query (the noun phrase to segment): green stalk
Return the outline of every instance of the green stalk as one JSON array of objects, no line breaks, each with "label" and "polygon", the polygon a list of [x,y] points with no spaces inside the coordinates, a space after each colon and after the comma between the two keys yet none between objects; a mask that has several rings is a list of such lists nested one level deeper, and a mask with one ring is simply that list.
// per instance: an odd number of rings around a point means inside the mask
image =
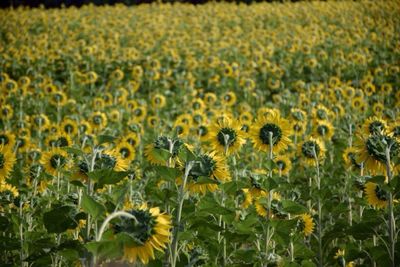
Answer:
[{"label": "green stalk", "polygon": [[185,199],[185,193],[186,195],[185,189],[190,170],[193,166],[194,161],[189,161],[186,165],[185,167],[185,171],[182,184],[180,188],[179,195],[179,201],[176,220],[175,225],[173,232],[172,251],[171,250],[172,259],[171,266],[173,267],[177,266],[176,265],[178,250],[178,239],[179,229],[181,221],[181,217],[184,199]]},{"label": "green stalk", "polygon": [[[388,223],[389,241],[389,245],[390,251],[389,252],[391,263],[391,267],[395,267],[395,237],[396,229],[394,216],[393,209],[393,195],[391,191],[389,191],[388,202]],[[388,144],[386,147],[385,151],[386,157],[386,172],[388,180],[388,183],[390,183],[392,179],[391,164],[390,150],[392,145],[393,144]]]},{"label": "green stalk", "polygon": [[[318,212],[318,231],[317,235],[318,239],[318,266],[321,267],[323,266],[322,244],[322,209],[320,195],[318,194],[317,206]],[[320,193],[321,186],[320,175],[319,161],[318,157],[316,153],[315,146],[313,146],[313,152],[316,164],[317,178],[317,185],[318,193]]]}]

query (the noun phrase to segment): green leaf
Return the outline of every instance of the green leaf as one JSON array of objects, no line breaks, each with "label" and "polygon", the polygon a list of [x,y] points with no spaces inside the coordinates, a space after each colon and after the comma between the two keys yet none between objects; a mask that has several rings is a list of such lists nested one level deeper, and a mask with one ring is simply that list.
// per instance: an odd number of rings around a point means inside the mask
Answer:
[{"label": "green leaf", "polygon": [[94,254],[98,258],[101,260],[105,260],[106,259],[110,260],[120,258],[122,255],[122,251],[123,251],[121,243],[114,240],[108,241],[93,242],[90,242],[85,245],[88,250]]},{"label": "green leaf", "polygon": [[63,147],[61,148],[67,152],[67,153],[72,154],[79,156],[85,156],[85,153],[81,150],[77,148],[69,147]]},{"label": "green leaf", "polygon": [[106,143],[110,143],[115,142],[113,141],[117,138],[115,136],[107,135],[99,135],[97,138],[98,144],[100,145]]},{"label": "green leaf", "polygon": [[90,196],[88,196],[85,192],[82,197],[82,209],[86,212],[93,216],[94,219],[97,219],[101,214],[105,212],[105,207],[101,204],[95,200]]},{"label": "green leaf", "polygon": [[269,171],[273,171],[272,170],[277,168],[278,167],[276,163],[272,160],[268,159],[265,164],[267,170],[268,169]]},{"label": "green leaf", "polygon": [[201,176],[197,179],[196,184],[219,184],[219,182],[217,180],[209,178],[210,177]]},{"label": "green leaf", "polygon": [[77,225],[76,221],[72,218],[71,214],[74,208],[69,206],[63,206],[55,208],[54,209],[48,212],[44,213],[43,218],[43,220],[45,227],[49,233],[60,233],[64,232],[69,229],[74,229],[78,226]]},{"label": "green leaf", "polygon": [[254,258],[256,255],[256,251],[253,249],[239,249],[234,252],[234,256],[239,262],[246,263],[254,263]]},{"label": "green leaf", "polygon": [[374,176],[366,180],[368,181],[366,182],[370,182],[380,184],[384,184],[386,179],[386,177],[381,175],[377,176]]},{"label": "green leaf", "polygon": [[307,208],[302,205],[290,200],[282,200],[281,202],[283,211],[287,212],[291,214],[297,215],[298,214],[303,214],[308,212]]},{"label": "green leaf", "polygon": [[182,176],[182,172],[179,169],[175,168],[171,168],[164,166],[155,166],[154,169],[159,177],[160,178],[169,181],[175,182],[175,179]]},{"label": "green leaf", "polygon": [[96,190],[98,188],[102,188],[104,185],[109,184],[116,184],[129,174],[129,172],[122,171],[122,172],[115,171],[111,169],[99,169],[101,170],[96,170],[88,173],[88,177],[92,180],[97,182],[96,186]]},{"label": "green leaf", "polygon": [[81,181],[77,180],[73,180],[69,182],[71,184],[75,186],[84,188],[85,186]]},{"label": "green leaf", "polygon": [[196,155],[189,149],[188,149],[186,145],[182,145],[179,151],[178,156],[183,162],[187,162],[192,161],[196,159]]}]

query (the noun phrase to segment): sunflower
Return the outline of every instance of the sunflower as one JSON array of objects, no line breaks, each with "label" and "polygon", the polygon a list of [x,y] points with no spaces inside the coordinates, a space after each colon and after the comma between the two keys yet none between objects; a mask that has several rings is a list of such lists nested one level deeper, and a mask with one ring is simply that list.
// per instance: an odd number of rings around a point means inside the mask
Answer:
[{"label": "sunflower", "polygon": [[64,119],[60,127],[62,132],[68,135],[69,136],[75,136],[78,132],[78,127],[77,122],[71,119]]},{"label": "sunflower", "polygon": [[[230,181],[231,177],[229,173],[229,169],[227,164],[225,158],[219,155],[215,152],[211,152],[209,153],[205,153],[198,156],[196,161],[192,168],[190,169],[188,177],[187,186],[186,184],[188,190],[193,193],[199,193],[204,194],[208,191],[214,191],[218,188],[216,184],[198,184],[197,181],[200,177],[208,177],[215,180],[219,182]],[[179,184],[181,183],[181,179],[176,182]]]},{"label": "sunflower", "polygon": [[391,134],[396,138],[400,138],[400,120],[396,120],[396,121],[392,123],[389,130],[390,134]]},{"label": "sunflower", "polygon": [[365,183],[364,191],[367,199],[368,204],[373,206],[377,208],[385,208],[388,204],[388,193],[383,189],[378,184],[370,182]]},{"label": "sunflower", "polygon": [[[270,142],[271,140],[273,147],[273,152],[276,153],[286,150],[291,141],[289,137],[291,134],[291,129],[288,121],[275,113],[273,113],[269,116],[263,116],[259,119],[257,121],[255,125],[251,127],[249,135],[254,145],[258,150],[268,152],[270,149]],[[270,133],[272,138],[270,141],[270,135]]]},{"label": "sunflower", "polygon": [[16,187],[9,184],[3,181],[0,181],[0,199],[5,196],[12,196],[14,198],[18,197],[19,195],[18,189]]},{"label": "sunflower", "polygon": [[[116,148],[111,150],[106,150],[96,154],[94,161],[93,169],[98,170],[109,169],[117,171],[126,171],[129,166],[129,162],[127,158],[123,158],[119,151]],[[78,163],[75,169],[74,178],[79,178],[83,180],[87,180],[87,175],[90,170],[87,160],[82,160],[78,162]],[[92,153],[89,158],[93,157]]]},{"label": "sunflower", "polygon": [[209,106],[213,106],[217,100],[217,95],[216,97],[215,93],[209,92],[204,95],[204,99],[205,103]]},{"label": "sunflower", "polygon": [[49,127],[50,123],[50,121],[47,115],[43,114],[40,114],[33,116],[31,119],[32,126],[35,126],[36,129],[42,131]]},{"label": "sunflower", "polygon": [[136,133],[130,132],[132,133],[129,133],[122,138],[122,141],[125,142],[129,143],[131,146],[136,147],[138,146],[140,142],[140,138],[138,134]]},{"label": "sunflower", "polygon": [[62,170],[66,168],[67,166],[68,160],[68,156],[67,152],[57,147],[53,147],[50,151],[44,152],[40,161],[40,162],[44,167],[46,172],[54,176],[58,173],[57,172]]},{"label": "sunflower", "polygon": [[387,122],[381,118],[374,116],[373,117],[369,117],[364,123],[362,126],[362,133],[367,135],[371,134],[375,134],[380,133],[383,131],[384,133],[387,129]]},{"label": "sunflower", "polygon": [[5,180],[8,176],[13,168],[16,158],[10,147],[6,147],[2,145],[0,145],[0,182]]},{"label": "sunflower", "polygon": [[276,217],[279,218],[282,216],[276,208],[278,204],[281,199],[281,195],[277,192],[273,192],[271,202],[271,212],[268,212],[268,205],[267,205],[269,193],[270,192],[262,191],[260,196],[256,198],[255,202],[255,207],[257,214],[263,217],[267,217],[272,218]]},{"label": "sunflower", "polygon": [[92,133],[92,129],[91,125],[88,121],[84,120],[81,120],[79,123],[78,128],[79,134],[82,135],[86,134],[90,134]]},{"label": "sunflower", "polygon": [[144,120],[147,114],[147,110],[146,107],[142,106],[137,106],[132,112],[132,119],[136,122],[140,122]]},{"label": "sunflower", "polygon": [[224,105],[229,107],[234,105],[235,104],[237,99],[236,94],[232,91],[228,92],[227,92],[221,96],[221,101],[223,104]]},{"label": "sunflower", "polygon": [[326,150],[323,142],[317,139],[311,138],[303,142],[299,145],[299,154],[303,160],[305,164],[309,166],[313,166],[317,163],[315,157],[320,161],[324,159]]},{"label": "sunflower", "polygon": [[125,141],[118,143],[115,149],[121,156],[124,159],[131,161],[135,158],[135,147],[133,146],[129,143]]},{"label": "sunflower", "polygon": [[333,125],[329,122],[325,120],[318,120],[314,126],[314,132],[315,136],[319,137],[323,139],[330,140],[334,134],[334,129]]},{"label": "sunflower", "polygon": [[2,131],[4,132],[0,132],[0,146],[9,147],[9,148],[13,148],[15,144],[15,135],[12,133],[8,131]]},{"label": "sunflower", "polygon": [[292,168],[292,164],[290,159],[288,156],[280,155],[276,157],[275,157],[274,161],[278,167],[278,169],[274,169],[274,172],[278,173],[285,176],[289,174],[289,173]]},{"label": "sunflower", "polygon": [[59,133],[61,134],[52,135],[48,136],[45,141],[45,144],[50,147],[67,147],[72,145],[72,143],[71,139],[69,135],[65,133]]},{"label": "sunflower", "polygon": [[89,123],[91,124],[92,129],[94,129],[96,131],[100,131],[107,126],[107,115],[99,111],[97,111],[92,114],[89,119]]},{"label": "sunflower", "polygon": [[165,96],[164,96],[160,94],[157,94],[153,96],[151,101],[152,105],[153,108],[155,109],[159,109],[163,108],[166,104],[166,100]]},{"label": "sunflower", "polygon": [[128,218],[121,218],[118,222],[113,225],[113,230],[114,234],[124,233],[124,240],[123,248],[124,252],[124,259],[131,263],[135,263],[139,259],[143,264],[147,264],[149,260],[155,258],[154,249],[162,251],[166,248],[166,244],[170,242],[171,217],[165,213],[161,213],[159,207],[147,208],[144,204],[141,207],[126,211],[131,214],[136,218],[135,220]]},{"label": "sunflower", "polygon": [[205,141],[209,140],[210,136],[209,135],[209,130],[207,126],[205,125],[199,125],[196,129],[197,136],[199,137],[200,141]]},{"label": "sunflower", "polygon": [[332,111],[329,110],[329,109],[322,105],[319,105],[314,108],[313,108],[312,112],[312,116],[315,120],[319,121],[320,120],[329,120],[332,116]]},{"label": "sunflower", "polygon": [[296,121],[297,122],[307,122],[307,116],[306,112],[301,109],[297,108],[292,108],[290,111],[290,118]]},{"label": "sunflower", "polygon": [[362,165],[356,161],[356,159],[357,149],[353,147],[349,147],[345,149],[342,156],[345,163],[348,168],[357,169],[357,170],[361,169]]},{"label": "sunflower", "polygon": [[297,228],[305,235],[303,236],[308,236],[313,232],[315,224],[314,225],[313,219],[310,214],[303,214],[298,216],[299,220],[298,219]]},{"label": "sunflower", "polygon": [[66,94],[64,92],[60,91],[56,91],[56,92],[51,93],[50,97],[50,103],[51,103],[56,106],[64,106],[67,102],[68,99]]},{"label": "sunflower", "polygon": [[198,112],[202,112],[206,107],[205,103],[204,102],[201,98],[197,98],[193,100],[191,104],[192,110]]},{"label": "sunflower", "polygon": [[210,141],[213,148],[219,152],[224,153],[227,155],[237,152],[246,141],[244,138],[240,123],[236,120],[227,118],[228,117],[224,117],[219,119],[213,124],[209,127]]},{"label": "sunflower", "polygon": [[0,119],[7,120],[11,119],[12,118],[14,113],[13,108],[9,105],[3,105],[0,110]]},{"label": "sunflower", "polygon": [[238,196],[237,196],[240,207],[244,209],[248,208],[253,202],[253,198],[248,188],[243,188],[238,192]]},{"label": "sunflower", "polygon": [[390,154],[390,158],[395,158],[400,149],[400,143],[398,139],[390,135],[382,133],[378,133],[371,135],[358,135],[355,144],[357,156],[357,162],[363,162],[365,170],[369,171],[373,174],[384,174],[386,169],[386,144],[391,145]]}]

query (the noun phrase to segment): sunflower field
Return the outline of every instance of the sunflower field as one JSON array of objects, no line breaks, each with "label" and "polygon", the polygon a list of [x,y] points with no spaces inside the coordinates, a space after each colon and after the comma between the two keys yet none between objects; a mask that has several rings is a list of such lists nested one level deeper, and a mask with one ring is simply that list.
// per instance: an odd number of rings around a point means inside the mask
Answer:
[{"label": "sunflower field", "polygon": [[400,266],[400,1],[391,1],[359,1],[237,4],[229,3],[210,3],[202,5],[156,3],[129,7],[123,5],[74,7],[55,9],[33,8],[0,9],[0,266],[86,266],[307,266]]}]

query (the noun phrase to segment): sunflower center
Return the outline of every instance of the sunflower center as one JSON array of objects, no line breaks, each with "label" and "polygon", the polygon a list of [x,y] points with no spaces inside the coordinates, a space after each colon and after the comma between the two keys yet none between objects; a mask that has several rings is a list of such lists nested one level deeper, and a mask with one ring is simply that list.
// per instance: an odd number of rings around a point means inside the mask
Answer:
[{"label": "sunflower center", "polygon": [[374,121],[369,124],[368,129],[371,135],[372,134],[379,134],[384,128],[384,124],[382,122],[378,121]]},{"label": "sunflower center", "polygon": [[206,135],[207,135],[208,132],[207,127],[203,126],[200,126],[198,129],[198,134],[202,137]]},{"label": "sunflower center", "polygon": [[318,157],[320,152],[320,148],[318,144],[314,141],[308,141],[304,142],[301,148],[302,153],[305,157],[310,158],[314,158],[314,150],[317,157]]},{"label": "sunflower center", "polygon": [[59,154],[55,154],[51,156],[50,160],[50,164],[53,169],[56,169],[62,167],[66,164],[66,158],[63,156]]},{"label": "sunflower center", "polygon": [[284,171],[286,167],[286,163],[282,160],[278,160],[276,163],[279,169],[283,171],[283,169]]},{"label": "sunflower center", "polygon": [[230,128],[223,128],[218,132],[217,137],[218,141],[221,145],[226,146],[226,145],[231,146],[235,143],[237,135],[234,129]]},{"label": "sunflower center", "polygon": [[322,120],[323,119],[327,119],[328,116],[327,115],[326,111],[322,109],[318,109],[316,113],[317,117]]},{"label": "sunflower center", "polygon": [[93,117],[93,120],[94,124],[99,125],[102,123],[102,117],[99,115],[97,115]]},{"label": "sunflower center", "polygon": [[156,220],[155,219],[150,212],[143,210],[132,210],[128,212],[136,217],[137,223],[133,219],[123,218],[120,220],[122,221],[114,225],[114,233],[119,233],[123,232],[128,234],[133,240],[136,245],[143,245],[155,232],[154,228],[156,224]]},{"label": "sunflower center", "polygon": [[70,124],[66,124],[64,128],[65,132],[70,133],[72,133],[74,130],[74,126]]},{"label": "sunflower center", "polygon": [[125,158],[129,157],[131,153],[129,149],[125,147],[123,148],[122,148],[119,150],[121,155],[122,155],[123,158]]},{"label": "sunflower center", "polygon": [[9,143],[9,139],[7,135],[2,134],[1,136],[0,134],[0,144],[5,145],[7,145]]},{"label": "sunflower center", "polygon": [[214,159],[206,155],[203,155],[199,157],[199,158],[192,167],[189,173],[189,175],[195,182],[201,176],[203,176],[210,177],[215,169],[216,163]]},{"label": "sunflower center", "polygon": [[325,136],[329,131],[329,128],[325,125],[319,125],[317,128],[318,135],[319,133],[321,136]]},{"label": "sunflower center", "polygon": [[378,185],[377,185],[375,189],[375,193],[377,198],[382,201],[386,201],[388,200],[387,197],[387,192],[384,190]]},{"label": "sunflower center", "polygon": [[[373,157],[376,160],[382,163],[386,163],[386,154],[385,152],[386,148],[386,144],[391,145],[390,154],[391,158],[395,157],[399,149],[399,144],[395,139],[388,136],[382,135],[372,135],[367,139],[366,144],[366,151],[367,149],[369,155]],[[387,142],[386,143],[385,145],[383,141]]]},{"label": "sunflower center", "polygon": [[130,145],[135,146],[136,144],[136,140],[134,138],[131,138],[127,139],[127,141]]},{"label": "sunflower center", "polygon": [[278,144],[282,137],[282,131],[280,127],[275,124],[269,123],[267,123],[261,128],[259,133],[259,137],[263,143],[264,144],[268,144],[268,146],[270,142],[269,137],[271,131],[272,134],[272,145]]}]

